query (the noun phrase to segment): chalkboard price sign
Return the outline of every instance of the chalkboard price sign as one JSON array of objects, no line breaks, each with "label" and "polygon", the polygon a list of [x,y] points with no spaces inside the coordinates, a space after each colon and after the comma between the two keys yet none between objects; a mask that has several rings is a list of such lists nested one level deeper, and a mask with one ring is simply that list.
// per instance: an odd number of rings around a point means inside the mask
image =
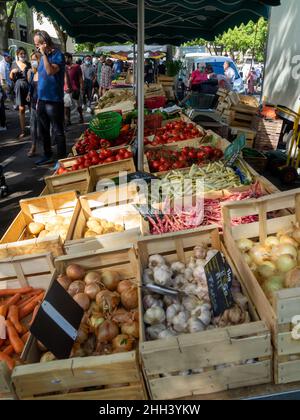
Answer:
[{"label": "chalkboard price sign", "polygon": [[206,276],[208,287],[210,299],[213,311],[215,317],[222,315],[226,310],[232,307],[234,303],[233,298],[231,292],[232,283],[233,279],[233,274],[231,269],[227,262],[223,259],[222,255],[219,251],[215,256],[211,258],[204,268]]}]

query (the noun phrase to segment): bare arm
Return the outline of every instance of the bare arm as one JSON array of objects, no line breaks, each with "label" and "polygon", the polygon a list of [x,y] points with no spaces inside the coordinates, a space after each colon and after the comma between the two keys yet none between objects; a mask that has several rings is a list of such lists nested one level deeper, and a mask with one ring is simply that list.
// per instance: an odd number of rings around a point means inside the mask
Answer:
[{"label": "bare arm", "polygon": [[50,64],[48,58],[46,54],[44,54],[43,57],[45,70],[46,70],[47,75],[52,76],[50,75],[54,75],[58,73],[60,69],[59,65],[55,64]]}]

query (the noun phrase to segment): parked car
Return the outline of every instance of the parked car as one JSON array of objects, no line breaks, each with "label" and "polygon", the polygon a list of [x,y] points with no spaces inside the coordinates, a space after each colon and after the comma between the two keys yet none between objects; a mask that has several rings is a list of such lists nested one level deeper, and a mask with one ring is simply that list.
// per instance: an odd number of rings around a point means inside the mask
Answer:
[{"label": "parked car", "polygon": [[214,72],[218,75],[224,75],[224,62],[226,61],[230,62],[230,66],[235,72],[236,77],[235,78],[233,90],[244,95],[245,91],[244,82],[240,74],[236,64],[231,58],[222,56],[215,56],[199,54],[187,54],[185,58],[185,64],[183,74],[181,75],[187,87],[188,83],[189,76],[198,63],[202,63],[209,64],[212,66]]}]

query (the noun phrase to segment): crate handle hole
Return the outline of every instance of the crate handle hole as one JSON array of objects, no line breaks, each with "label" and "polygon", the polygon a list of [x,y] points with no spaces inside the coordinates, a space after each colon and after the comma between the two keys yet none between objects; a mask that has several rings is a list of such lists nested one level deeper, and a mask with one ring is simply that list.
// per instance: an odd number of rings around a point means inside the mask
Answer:
[{"label": "crate handle hole", "polygon": [[51,379],[51,384],[60,384],[62,381],[59,379],[53,379],[52,381]]},{"label": "crate handle hole", "polygon": [[96,374],[96,371],[91,370],[87,370],[83,372],[85,373],[83,374],[92,375]]}]

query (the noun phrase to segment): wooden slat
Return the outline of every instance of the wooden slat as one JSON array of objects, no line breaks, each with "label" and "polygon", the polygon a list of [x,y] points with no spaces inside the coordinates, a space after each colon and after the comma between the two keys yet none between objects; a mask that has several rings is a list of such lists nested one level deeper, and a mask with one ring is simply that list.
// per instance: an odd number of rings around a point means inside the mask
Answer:
[{"label": "wooden slat", "polygon": [[175,399],[188,395],[190,396],[202,394],[206,394],[210,392],[219,392],[226,389],[257,384],[268,383],[271,379],[271,370],[270,361],[250,365],[246,365],[230,367],[196,375],[182,376],[154,379],[149,381],[151,387],[152,399]]},{"label": "wooden slat", "polygon": [[277,369],[278,370],[277,383],[283,384],[287,384],[293,382],[299,381],[300,375],[300,365],[299,360],[295,361],[283,362],[282,364],[276,357],[275,359],[275,369]]},{"label": "wooden slat", "polygon": [[298,354],[300,358],[300,340],[295,340],[292,338],[292,334],[290,330],[289,332],[280,333],[277,335],[277,339],[276,348],[278,356],[282,356],[294,354]]},{"label": "wooden slat", "polygon": [[280,292],[276,294],[277,298],[277,304],[276,309],[278,320],[278,325],[285,324],[289,324],[292,322],[292,318],[297,315],[300,315],[300,289],[299,288],[295,289],[289,289],[281,291],[283,292],[289,292],[290,297],[285,295],[288,295]]}]

